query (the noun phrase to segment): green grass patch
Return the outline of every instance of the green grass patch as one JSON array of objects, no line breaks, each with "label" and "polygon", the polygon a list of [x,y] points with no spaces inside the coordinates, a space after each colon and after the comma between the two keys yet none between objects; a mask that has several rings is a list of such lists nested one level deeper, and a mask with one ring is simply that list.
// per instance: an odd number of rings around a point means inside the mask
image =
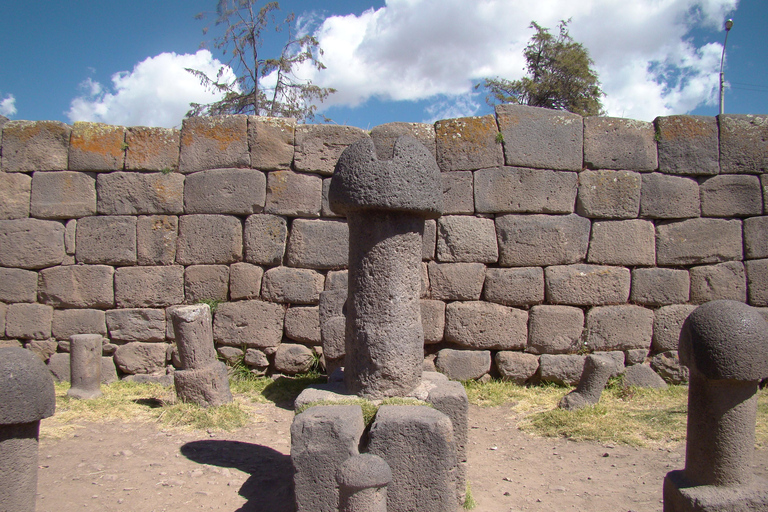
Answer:
[{"label": "green grass patch", "polygon": [[462,506],[464,510],[472,510],[477,507],[477,503],[474,498],[472,494],[470,483],[471,482],[467,481],[465,489],[465,496],[463,501]]},{"label": "green grass patch", "polygon": [[205,408],[189,403],[177,403],[163,408],[159,415],[158,419],[164,426],[196,430],[218,430],[229,431],[246,426],[253,419],[251,414],[238,400],[230,403],[215,407]]}]

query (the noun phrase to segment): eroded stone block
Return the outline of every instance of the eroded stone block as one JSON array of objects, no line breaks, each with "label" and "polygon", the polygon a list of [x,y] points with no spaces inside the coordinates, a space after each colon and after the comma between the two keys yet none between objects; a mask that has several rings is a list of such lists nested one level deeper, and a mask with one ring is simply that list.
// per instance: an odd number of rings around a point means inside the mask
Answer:
[{"label": "eroded stone block", "polygon": [[631,278],[629,269],[622,267],[576,264],[578,265],[552,266],[545,268],[545,294],[548,302],[552,304],[583,305],[621,304],[626,302],[629,296]]},{"label": "eroded stone block", "polygon": [[184,174],[208,169],[249,167],[250,163],[247,136],[247,116],[226,115],[224,116],[213,116],[191,117],[183,120],[180,139],[180,152],[179,171]]},{"label": "eroded stone block", "polygon": [[261,293],[261,287],[264,271],[262,267],[248,263],[240,262],[231,265],[229,269],[229,291],[231,300],[252,299],[260,298]]},{"label": "eroded stone block", "polygon": [[251,167],[264,171],[288,169],[293,161],[294,155],[294,134],[296,126],[296,120],[292,118],[275,118],[259,116],[248,116],[248,137]]},{"label": "eroded stone block", "polygon": [[521,350],[527,346],[528,327],[528,315],[525,311],[491,303],[476,301],[468,302],[451,302],[446,307],[445,340],[458,346],[472,349]]},{"label": "eroded stone block", "polygon": [[36,269],[58,265],[66,258],[64,243],[65,226],[59,222],[34,219],[0,220],[0,266],[30,269]]},{"label": "eroded stone block", "polygon": [[536,354],[548,354],[577,353],[582,347],[582,334],[584,326],[584,312],[579,308],[568,306],[538,305],[531,308],[529,314],[528,341],[527,351]]},{"label": "eroded stone block", "polygon": [[187,175],[184,184],[184,207],[185,213],[246,215],[262,212],[266,199],[266,176],[258,170],[229,168],[230,169],[215,169],[197,172]]},{"label": "eroded stone block", "polygon": [[503,164],[502,144],[497,140],[498,128],[493,115],[478,117],[470,117],[442,120],[435,123],[437,163],[442,171],[472,170],[498,166]]},{"label": "eroded stone block", "polygon": [[586,342],[591,351],[614,351],[645,348],[650,348],[652,340],[654,313],[650,310],[636,305],[618,305],[597,307],[590,309],[586,316],[586,325],[587,331]]},{"label": "eroded stone block", "polygon": [[540,266],[569,264],[583,261],[587,253],[591,223],[588,219],[573,214],[561,216],[539,215],[501,215],[496,218],[496,227],[499,249],[499,266]]},{"label": "eroded stone block", "polygon": [[465,350],[443,349],[438,351],[435,363],[437,370],[445,375],[450,379],[456,381],[464,381],[477,379],[490,372],[491,366],[491,352],[488,350]]},{"label": "eroded stone block", "polygon": [[297,304],[318,304],[319,296],[324,286],[324,276],[315,270],[307,269],[299,269],[287,267],[275,267],[265,272],[262,284],[262,295],[264,299],[273,302]]},{"label": "eroded stone block", "polygon": [[719,135],[717,118],[706,116],[675,115],[655,118],[656,132],[658,140],[658,149],[659,171],[670,174],[701,175],[714,175],[719,173]]},{"label": "eroded stone block", "polygon": [[51,337],[51,327],[53,315],[53,308],[47,305],[32,303],[34,304],[21,303],[17,304],[11,304],[7,306],[5,322],[5,335],[10,338],[44,340]]},{"label": "eroded stone block", "polygon": [[213,328],[214,340],[220,344],[238,347],[258,348],[262,349],[278,346],[282,340],[285,311],[282,305],[255,300],[225,303],[220,304],[215,314]]},{"label": "eroded stone block", "polygon": [[672,176],[660,173],[643,173],[640,206],[640,216],[646,218],[669,219],[677,219],[699,217],[701,211],[699,186],[696,180],[688,177]]},{"label": "eroded stone block", "polygon": [[137,261],[139,265],[171,265],[175,261],[178,232],[178,217],[174,216],[159,215],[155,216],[140,216],[137,220]]},{"label": "eroded stone block", "polygon": [[356,141],[368,137],[367,133],[362,129],[350,126],[334,125],[317,125],[303,124],[297,126],[295,130],[295,141],[294,166],[296,170],[317,173],[323,175],[331,175],[342,152],[350,145]]},{"label": "eroded stone block", "polygon": [[184,205],[183,201],[185,177],[177,173],[114,172],[110,173],[98,174],[96,182],[96,189],[98,196],[97,208],[100,215],[175,214],[180,214],[184,212]]},{"label": "eroded stone block", "polygon": [[5,220],[20,219],[29,217],[30,213],[31,181],[31,177],[22,173],[0,172],[0,220]]},{"label": "eroded stone block", "polygon": [[520,385],[524,385],[528,381],[536,374],[539,367],[539,359],[536,355],[514,351],[500,351],[495,354],[494,360],[497,368],[502,379],[514,382]]},{"label": "eroded stone block", "polygon": [[2,169],[6,172],[18,172],[62,170],[68,168],[68,152],[72,128],[68,125],[58,121],[15,121],[7,121],[2,127]]},{"label": "eroded stone block", "polygon": [[544,273],[542,267],[522,267],[518,268],[487,268],[483,292],[483,299],[487,301],[501,304],[507,306],[528,306],[542,303],[544,299]]},{"label": "eroded stone block", "polygon": [[431,292],[430,298],[440,300],[478,300],[481,294],[486,270],[485,264],[477,263],[445,263],[429,262],[427,267]]},{"label": "eroded stone block", "polygon": [[614,169],[640,171],[649,171],[657,169],[658,165],[657,150],[655,138],[655,131],[652,123],[637,120],[608,117],[593,116],[584,118],[584,164],[591,169]]},{"label": "eroded stone block", "polygon": [[701,215],[707,217],[743,217],[763,214],[762,193],[759,177],[751,175],[720,175],[709,178],[700,185],[701,199]]},{"label": "eroded stone block", "polygon": [[127,147],[125,159],[125,170],[158,171],[166,172],[178,170],[179,164],[180,130],[158,127],[150,127],[136,126],[127,128],[125,139]]},{"label": "eroded stone block", "polygon": [[630,298],[630,302],[651,306],[662,306],[689,302],[690,280],[688,271],[680,269],[654,268],[638,268],[632,270],[631,276],[632,280]]},{"label": "eroded stone block", "polygon": [[690,301],[695,304],[701,304],[714,300],[727,299],[746,302],[747,296],[746,277],[743,262],[733,261],[712,265],[694,267],[690,268]]},{"label": "eroded stone block", "polygon": [[132,216],[92,216],[80,219],[77,224],[75,257],[78,263],[114,265],[134,265],[137,261],[137,218]]},{"label": "eroded stone block", "polygon": [[241,260],[243,255],[243,226],[239,218],[226,215],[217,215],[199,214],[197,215],[184,215],[179,218],[179,233],[177,245],[176,262],[182,265],[207,264],[229,264]]},{"label": "eroded stone block", "polygon": [[34,173],[32,178],[30,212],[31,216],[39,218],[57,219],[74,218],[92,215],[96,214],[96,180],[92,177],[85,173],[69,171],[43,172],[38,171]]},{"label": "eroded stone block", "polygon": [[347,223],[342,220],[317,220],[297,219],[292,222],[291,232],[286,251],[286,261],[289,266],[313,269],[339,269],[347,266],[349,241],[349,231]]},{"label": "eroded stone block", "polygon": [[477,212],[488,213],[540,213],[563,214],[573,213],[578,184],[578,175],[574,172],[557,171],[508,167],[499,168],[481,169],[474,172],[475,208]]},{"label": "eroded stone block", "polygon": [[656,264],[665,266],[716,263],[732,260],[739,260],[743,259],[741,221],[736,219],[731,220],[695,218],[677,222],[661,223],[656,225]]},{"label": "eroded stone block", "polygon": [[0,302],[11,303],[30,303],[37,301],[38,276],[37,272],[13,268],[4,268],[0,267]]},{"label": "eroded stone block", "polygon": [[641,266],[651,266],[655,264],[655,231],[653,222],[644,220],[632,219],[630,220],[606,221],[595,221],[592,225],[587,261],[590,263],[610,265]]},{"label": "eroded stone block", "polygon": [[248,262],[260,265],[279,265],[282,261],[285,251],[288,232],[286,219],[277,215],[250,215],[245,221],[244,236],[244,259]]},{"label": "eroded stone block", "polygon": [[109,308],[114,307],[115,301],[114,285],[113,284],[115,272],[113,267],[105,265],[67,265],[44,269],[39,273],[38,288],[38,296],[40,301],[58,308]]},{"label": "eroded stone block", "polygon": [[768,115],[748,115],[726,114],[718,117],[720,128],[720,165],[721,173],[765,173],[768,169]]},{"label": "eroded stone block", "polygon": [[68,168],[72,170],[104,172],[123,169],[125,154],[125,127],[92,122],[74,122],[70,139],[68,163]]},{"label": "eroded stone block", "polygon": [[437,222],[437,260],[443,262],[466,262],[493,263],[497,261],[499,253],[496,238],[495,224],[493,220],[471,216],[443,216]]},{"label": "eroded stone block", "polygon": [[118,308],[130,308],[163,307],[175,304],[181,304],[184,300],[184,268],[180,266],[164,266],[148,267],[124,267],[116,269],[114,278],[115,302]]},{"label": "eroded stone block", "polygon": [[186,303],[195,303],[204,300],[209,300],[226,301],[228,297],[229,269],[228,265],[191,265],[185,268],[184,277],[184,283]]},{"label": "eroded stone block", "polygon": [[641,189],[642,178],[640,173],[624,170],[586,170],[579,173],[579,186],[575,212],[584,217],[593,218],[637,218],[640,209]]}]

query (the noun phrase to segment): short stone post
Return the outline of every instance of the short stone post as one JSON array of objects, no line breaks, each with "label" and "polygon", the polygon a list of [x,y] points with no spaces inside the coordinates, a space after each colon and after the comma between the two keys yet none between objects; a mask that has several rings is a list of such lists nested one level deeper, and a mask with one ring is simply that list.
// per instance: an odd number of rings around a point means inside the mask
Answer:
[{"label": "short stone post", "polygon": [[403,136],[395,141],[392,160],[378,160],[373,141],[365,138],[349,146],[340,157],[328,191],[331,209],[347,216],[349,228],[349,278],[345,346],[345,381],[348,391],[374,399],[406,395],[420,383],[423,363],[423,332],[420,307],[422,244],[425,219],[439,217],[442,210],[442,185],[439,169],[434,158],[422,144],[410,136]]},{"label": "short stone post", "polygon": [[583,370],[577,388],[563,397],[559,404],[559,408],[570,410],[577,410],[587,406],[594,405],[598,403],[603,390],[614,370],[615,364],[613,360],[607,357],[593,354],[591,354],[586,357]]},{"label": "short stone post", "polygon": [[746,304],[734,301],[720,300],[707,303],[694,310],[685,322],[680,336],[679,351],[681,360],[690,370],[685,470],[669,472],[664,479],[663,494],[665,512],[696,511],[706,512],[768,510],[768,482],[758,480],[749,470],[754,450],[758,382],[768,375],[768,324],[759,312]]},{"label": "short stone post", "polygon": [[174,384],[178,398],[183,401],[195,403],[205,407],[221,405],[232,401],[226,365],[222,362],[217,360],[212,331],[212,322],[210,308],[206,303],[172,308],[170,314],[173,323],[176,342],[182,368],[174,373]]},{"label": "short stone post", "polygon": [[389,465],[381,458],[375,455],[367,454],[361,454],[347,459],[342,465],[337,473],[336,478],[339,485],[339,512],[387,512],[387,486],[392,480],[392,475]]},{"label": "short stone post", "polygon": [[17,347],[2,347],[0,354],[0,510],[19,512],[34,512],[36,499],[38,460],[38,444],[40,420],[55,414],[55,394],[52,375],[40,358],[28,350]]},{"label": "short stone post", "polygon": [[103,337],[98,334],[79,334],[70,336],[70,376],[71,388],[66,392],[68,396],[80,399],[90,399],[102,396],[101,388],[102,352]]}]

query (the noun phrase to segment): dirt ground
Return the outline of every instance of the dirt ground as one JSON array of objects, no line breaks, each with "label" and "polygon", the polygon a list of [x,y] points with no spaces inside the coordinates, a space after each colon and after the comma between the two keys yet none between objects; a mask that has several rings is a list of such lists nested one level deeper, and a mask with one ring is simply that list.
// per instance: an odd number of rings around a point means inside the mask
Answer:
[{"label": "dirt ground", "polygon": [[[195,510],[285,512],[294,510],[291,486],[290,437],[292,411],[274,406],[258,404],[251,425],[229,433],[190,432],[162,428],[159,424],[118,422],[82,424],[61,439],[45,437],[45,419],[39,454],[37,512],[112,511],[150,512]],[[469,466],[468,476],[478,512],[556,511],[625,512],[661,511],[662,476],[668,471],[684,467],[684,448],[653,450],[560,439],[537,439],[519,431],[508,407],[482,408],[470,405]],[[756,452],[755,473],[768,478],[768,449]]]}]

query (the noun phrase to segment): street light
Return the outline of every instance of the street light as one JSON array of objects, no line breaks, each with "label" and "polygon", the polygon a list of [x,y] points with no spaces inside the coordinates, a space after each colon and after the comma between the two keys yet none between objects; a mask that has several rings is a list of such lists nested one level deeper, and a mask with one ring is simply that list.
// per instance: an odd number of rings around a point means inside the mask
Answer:
[{"label": "street light", "polygon": [[727,19],[724,26],[726,33],[725,39],[722,51],[721,60],[720,72],[719,77],[720,91],[719,100],[719,112],[721,115],[724,114],[724,74],[723,70],[725,50],[727,42],[728,34],[730,30],[733,26],[733,19]]}]

